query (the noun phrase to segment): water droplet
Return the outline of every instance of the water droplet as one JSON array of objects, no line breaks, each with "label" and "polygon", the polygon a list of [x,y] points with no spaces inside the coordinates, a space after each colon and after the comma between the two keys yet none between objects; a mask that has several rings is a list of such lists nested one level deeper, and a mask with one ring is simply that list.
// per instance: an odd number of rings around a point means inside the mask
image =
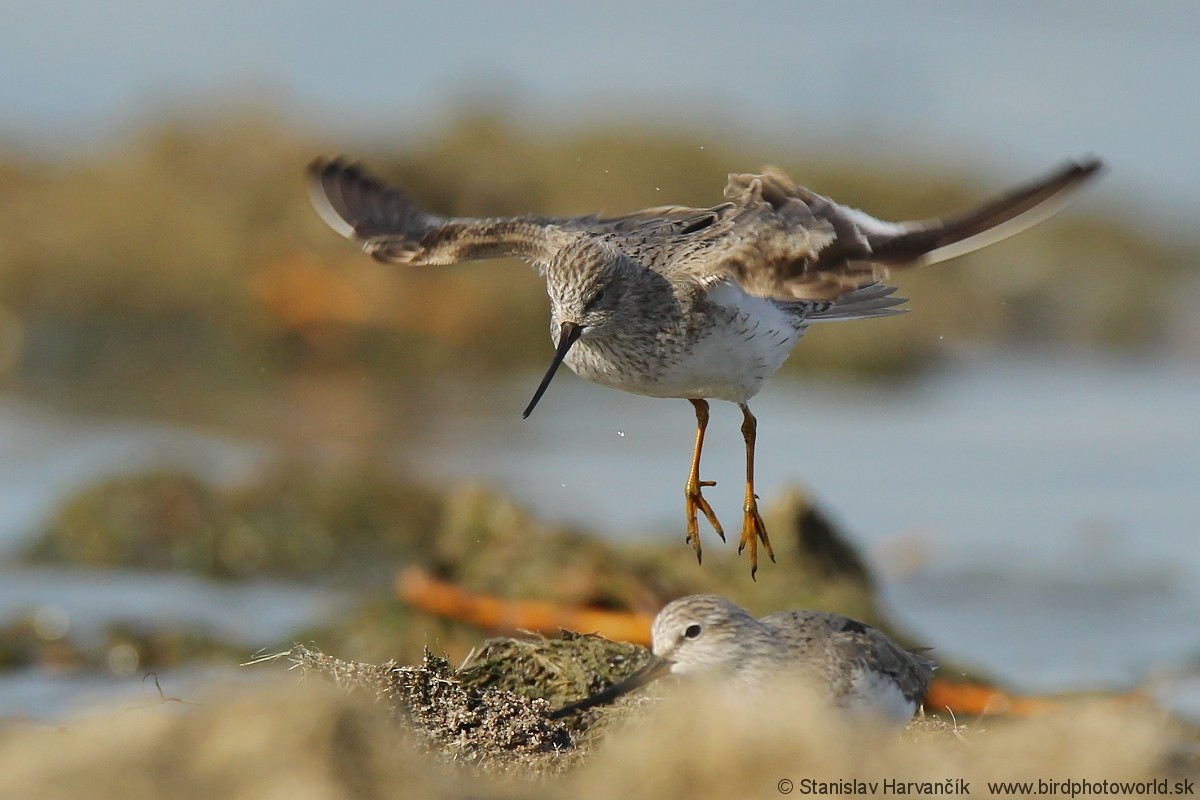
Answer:
[{"label": "water droplet", "polygon": [[69,612],[65,609],[60,607],[47,605],[37,609],[32,618],[32,624],[36,635],[43,639],[50,640],[62,639],[69,631],[71,622]]},{"label": "water droplet", "polygon": [[118,675],[132,675],[137,669],[140,662],[140,656],[137,650],[131,643],[118,643],[109,649],[106,658],[107,664],[111,672]]}]

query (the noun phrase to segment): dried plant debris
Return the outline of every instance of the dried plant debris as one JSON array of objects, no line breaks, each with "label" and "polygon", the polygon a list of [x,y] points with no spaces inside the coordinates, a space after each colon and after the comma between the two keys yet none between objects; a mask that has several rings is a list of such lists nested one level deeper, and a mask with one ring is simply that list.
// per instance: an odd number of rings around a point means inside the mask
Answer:
[{"label": "dried plant debris", "polygon": [[[596,693],[622,680],[645,663],[650,658],[650,651],[640,645],[610,640],[598,635],[561,631],[557,639],[531,634],[527,639],[497,638],[488,640],[465,660],[457,674],[464,683],[482,689],[494,687],[532,698],[544,699],[555,709]],[[609,706],[601,706],[560,720],[569,730],[577,752],[584,756],[595,747],[612,722],[627,718],[628,707],[640,703],[639,696],[628,696]]]},{"label": "dried plant debris", "polygon": [[613,641],[597,635],[562,631],[557,639],[531,634],[528,639],[500,638],[489,639],[466,659],[457,675],[466,684],[479,689],[498,688],[532,698],[546,699],[554,708],[603,689],[634,671],[649,659],[650,650],[639,645]]},{"label": "dried plant debris", "polygon": [[547,719],[552,706],[544,699],[532,699],[499,687],[477,688],[464,683],[447,661],[426,651],[420,666],[401,666],[392,661],[378,665],[346,661],[325,654],[312,647],[297,645],[287,655],[304,674],[316,673],[332,679],[340,688],[368,692],[400,718],[414,735],[420,749],[444,761],[490,773],[551,774],[567,769],[577,758],[571,735],[566,725]]},{"label": "dried plant debris", "polygon": [[366,693],[393,713],[414,735],[420,750],[446,761],[491,773],[554,774],[570,768],[591,750],[598,733],[638,700],[634,698],[607,708],[599,708],[559,721],[549,720],[551,710],[601,690],[627,676],[650,658],[646,648],[597,636],[563,631],[558,639],[532,635],[527,639],[499,638],[488,640],[458,668],[426,650],[419,666],[403,666],[392,660],[378,665],[333,658],[311,645],[295,645],[291,651],[259,659],[252,663],[287,656],[304,675],[317,674],[349,691]]}]

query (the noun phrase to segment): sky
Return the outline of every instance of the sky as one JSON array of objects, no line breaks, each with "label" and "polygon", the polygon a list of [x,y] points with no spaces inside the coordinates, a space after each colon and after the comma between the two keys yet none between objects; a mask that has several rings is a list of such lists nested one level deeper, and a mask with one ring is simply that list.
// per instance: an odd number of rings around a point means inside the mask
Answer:
[{"label": "sky", "polygon": [[1187,0],[1067,0],[991,2],[860,0],[739,4],[716,2],[468,2],[408,3],[397,0],[218,0],[165,3],[141,0],[1,2],[0,7],[0,147],[77,151],[101,146],[161,113],[239,102],[277,104],[296,125],[323,135],[397,142],[434,130],[466,102],[505,108],[532,128],[568,129],[602,123],[629,124],[743,138],[793,153],[833,145],[861,158],[949,165],[992,180],[1024,178],[1070,157],[1098,153],[1113,169],[1097,202],[1124,206],[1144,220],[1188,231],[1200,215],[1200,101],[1200,4]]}]

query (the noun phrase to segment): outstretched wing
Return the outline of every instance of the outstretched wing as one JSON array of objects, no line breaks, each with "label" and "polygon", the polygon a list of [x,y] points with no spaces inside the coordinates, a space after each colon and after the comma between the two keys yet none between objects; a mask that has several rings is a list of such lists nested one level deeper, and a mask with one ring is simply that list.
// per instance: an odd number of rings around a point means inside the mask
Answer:
[{"label": "outstretched wing", "polygon": [[308,190],[311,202],[322,219],[339,234],[359,243],[368,254],[383,262],[413,265],[445,265],[471,260],[508,257],[519,258],[540,266],[548,262],[557,251],[579,236],[595,219],[591,217],[569,218],[512,217],[486,218],[442,217],[425,211],[410,199],[406,193],[371,176],[356,164],[340,158],[315,160],[308,167]]},{"label": "outstretched wing", "polygon": [[849,293],[882,280],[891,270],[933,263],[976,250],[1024,230],[1060,210],[1087,180],[1101,171],[1102,163],[1095,159],[1069,163],[1050,174],[1015,189],[970,211],[937,219],[897,223],[886,222],[800,187],[778,169],[767,168],[762,175],[732,174],[725,192],[730,203],[710,210],[719,213],[719,219],[700,235],[708,240],[706,246],[693,248],[682,256],[688,270],[703,282],[733,280],[751,294],[783,300],[838,300]]},{"label": "outstretched wing", "polygon": [[896,305],[887,286],[863,294],[859,291],[880,282],[891,270],[933,263],[975,250],[1019,232],[1060,210],[1087,180],[1102,170],[1098,159],[1075,162],[965,213],[930,220],[889,223],[800,187],[781,171],[768,167],[761,175],[733,174],[725,191],[727,202],[707,209],[673,206],[649,208],[623,216],[459,218],[441,217],[418,207],[405,193],[374,178],[353,163],[337,158],[315,160],[308,168],[310,199],[325,222],[380,261],[414,265],[440,265],[487,258],[516,257],[542,267],[561,249],[584,235],[608,241],[651,269],[688,276],[704,285],[732,279],[750,294],[787,301],[848,300],[855,308],[826,315],[832,319],[858,315],[863,301]]}]

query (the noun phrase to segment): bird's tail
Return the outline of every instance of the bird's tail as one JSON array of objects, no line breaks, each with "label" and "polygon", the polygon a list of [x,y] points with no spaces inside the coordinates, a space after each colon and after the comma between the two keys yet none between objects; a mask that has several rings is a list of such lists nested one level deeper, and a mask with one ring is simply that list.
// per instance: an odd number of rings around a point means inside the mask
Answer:
[{"label": "bird's tail", "polygon": [[898,287],[876,282],[854,290],[810,313],[806,317],[806,321],[813,322],[842,321],[889,316],[907,312],[907,309],[897,307],[906,302],[908,298],[893,296]]}]

